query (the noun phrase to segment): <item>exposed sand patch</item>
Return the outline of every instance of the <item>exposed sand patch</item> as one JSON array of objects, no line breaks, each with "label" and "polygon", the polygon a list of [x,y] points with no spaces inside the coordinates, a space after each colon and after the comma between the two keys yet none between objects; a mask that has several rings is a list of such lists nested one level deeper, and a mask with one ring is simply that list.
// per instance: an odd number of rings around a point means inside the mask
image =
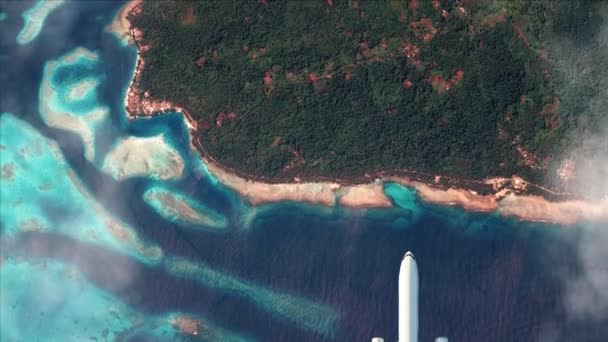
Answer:
[{"label": "exposed sand patch", "polygon": [[151,137],[130,137],[123,139],[106,155],[102,168],[103,171],[113,176],[115,179],[120,180],[132,177],[145,176],[163,180],[181,178],[184,168],[184,162],[179,152],[172,147],[165,139],[163,134]]},{"label": "exposed sand patch", "polygon": [[227,228],[228,223],[226,217],[209,209],[192,199],[172,190],[162,187],[152,187],[143,194],[144,201],[148,204],[160,215],[169,220],[189,224],[196,226],[204,226],[219,229]]},{"label": "exposed sand patch", "polygon": [[132,43],[131,36],[129,31],[130,27],[130,24],[127,18],[128,14],[144,0],[132,0],[127,2],[124,6],[119,9],[114,18],[112,22],[107,26],[106,25],[105,31],[114,35],[120,40],[122,45],[126,46]]},{"label": "exposed sand patch", "polygon": [[24,22],[23,28],[22,28],[17,37],[17,43],[22,45],[27,44],[34,40],[40,33],[47,17],[55,10],[59,7],[64,4],[65,0],[39,0],[33,7],[23,12],[22,15]]}]

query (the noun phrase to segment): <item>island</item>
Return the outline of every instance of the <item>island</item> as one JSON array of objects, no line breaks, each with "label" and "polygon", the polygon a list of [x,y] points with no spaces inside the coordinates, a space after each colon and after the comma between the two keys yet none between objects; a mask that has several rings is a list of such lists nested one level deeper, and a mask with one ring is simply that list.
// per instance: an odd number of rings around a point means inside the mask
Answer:
[{"label": "island", "polygon": [[[226,185],[256,204],[287,200],[355,207],[388,207],[393,205],[383,192],[383,182],[395,182],[415,189],[422,199],[439,204],[458,204],[469,210],[492,211],[529,220],[569,223],[590,219],[608,219],[608,197],[599,177],[589,177],[589,163],[608,154],[608,145],[587,137],[605,137],[606,99],[601,97],[608,66],[597,38],[603,19],[592,3],[581,1],[497,1],[492,3],[463,1],[410,1],[386,3],[371,1],[251,1],[159,2],[135,0],[127,4],[110,27],[126,29],[138,52],[137,66],[124,103],[132,119],[175,111],[183,113],[192,134],[192,145],[200,154],[209,171]],[[588,64],[576,63],[576,50],[585,54]],[[579,70],[586,78],[583,84],[576,74]],[[126,32],[112,30],[122,39]]]}]

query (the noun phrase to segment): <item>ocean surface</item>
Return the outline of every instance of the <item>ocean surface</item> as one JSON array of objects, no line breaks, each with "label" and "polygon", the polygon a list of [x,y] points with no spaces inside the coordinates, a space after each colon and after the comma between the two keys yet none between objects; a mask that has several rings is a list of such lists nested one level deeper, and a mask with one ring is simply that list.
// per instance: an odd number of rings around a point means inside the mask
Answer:
[{"label": "ocean surface", "polygon": [[[406,250],[415,253],[420,275],[420,341],[433,341],[436,336],[447,336],[452,341],[608,341],[608,229],[604,224],[555,225],[532,223],[422,203],[411,190],[389,183],[385,189],[395,203],[395,209],[369,210],[332,209],[297,203],[281,203],[253,208],[242,198],[216,181],[189,147],[189,133],[181,116],[176,113],[128,122],[122,102],[134,69],[136,51],[103,30],[123,3],[106,1],[73,1],[49,8],[32,1],[0,1],[0,162],[2,169],[0,208],[1,246],[0,283],[0,341],[75,341],[94,340],[167,341],[177,340],[242,341],[368,341],[376,335],[395,342],[397,334],[397,285],[399,265]],[[104,159],[121,139],[161,135],[180,154],[185,166],[182,176],[165,179],[153,173],[120,178],[104,169]],[[193,224],[156,202],[146,201],[146,194],[160,189],[207,215],[208,226]],[[198,336],[187,336],[175,327],[181,316],[200,320]],[[24,21],[34,25],[25,31],[22,13],[33,7],[40,8]]]}]

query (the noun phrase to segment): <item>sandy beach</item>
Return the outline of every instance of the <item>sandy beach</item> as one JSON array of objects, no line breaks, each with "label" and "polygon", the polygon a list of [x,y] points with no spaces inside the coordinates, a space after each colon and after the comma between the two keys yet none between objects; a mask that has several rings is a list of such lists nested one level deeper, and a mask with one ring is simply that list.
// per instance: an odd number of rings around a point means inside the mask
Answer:
[{"label": "sandy beach", "polygon": [[[539,196],[525,195],[515,195],[511,189],[500,189],[497,182],[494,194],[482,195],[468,189],[441,187],[400,176],[384,176],[365,184],[351,184],[339,181],[331,182],[317,181],[272,183],[249,179],[227,169],[208,157],[191,143],[192,148],[196,149],[209,171],[223,184],[248,200],[252,206],[282,201],[305,202],[329,207],[340,206],[352,208],[388,208],[394,206],[383,190],[384,182],[395,182],[407,187],[415,189],[419,197],[426,202],[441,205],[455,205],[474,212],[497,212],[501,215],[529,221],[570,224],[582,221],[608,221],[608,200],[595,203],[579,200],[553,202]],[[146,64],[138,52],[136,71],[125,100],[125,106],[130,119],[138,117],[147,117],[170,111],[176,111],[184,114],[194,140],[197,133],[196,122],[187,110],[170,102],[154,99],[146,92],[138,88],[137,78]],[[130,30],[132,39],[140,50],[142,46],[136,42],[140,33]],[[122,9],[134,9],[141,0],[134,0]],[[504,182],[510,179],[495,178],[487,180],[496,184],[497,179]],[[520,178],[513,176],[513,183],[517,184]],[[128,26],[121,23],[123,28]],[[120,11],[118,17],[122,15]]]},{"label": "sandy beach", "polygon": [[257,205],[281,201],[307,202],[313,204],[328,206],[333,206],[335,203],[335,195],[334,191],[339,189],[340,185],[332,183],[289,183],[273,184],[250,180],[241,177],[235,174],[228,172],[218,165],[207,158],[203,158],[203,161],[209,170],[221,183],[237,192],[240,195],[246,198],[253,205]]},{"label": "sandy beach", "polygon": [[550,202],[539,196],[522,196],[508,195],[498,202],[498,211],[501,215],[520,218],[529,221],[568,224],[572,224],[583,221],[604,221],[608,222],[608,197],[596,203],[579,200],[556,202]]},{"label": "sandy beach", "polygon": [[383,182],[377,181],[372,183],[348,186],[344,186],[335,192],[338,204],[344,207],[355,208],[388,208],[393,206],[390,200],[384,192],[383,186]]},{"label": "sandy beach", "polygon": [[127,16],[132,10],[142,2],[142,0],[131,0],[124,5],[117,13],[113,20],[105,29],[108,32],[114,34],[117,38],[121,40],[122,44],[125,46],[131,43],[131,36],[129,31],[130,25]]}]

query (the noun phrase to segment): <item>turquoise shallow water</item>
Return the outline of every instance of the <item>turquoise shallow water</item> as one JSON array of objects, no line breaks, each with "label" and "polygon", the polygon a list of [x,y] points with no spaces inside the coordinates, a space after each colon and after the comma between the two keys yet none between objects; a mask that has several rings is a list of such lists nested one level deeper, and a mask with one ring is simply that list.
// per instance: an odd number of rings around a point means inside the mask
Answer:
[{"label": "turquoise shallow water", "polygon": [[[279,203],[251,209],[244,200],[218,183],[189,148],[189,134],[178,113],[147,120],[126,121],[122,102],[134,65],[135,52],[102,30],[120,6],[119,2],[68,2],[49,13],[37,36],[24,46],[16,41],[24,23],[21,14],[37,2],[1,3],[4,13],[0,65],[0,162],[1,166],[0,213],[2,264],[0,268],[0,339],[63,341],[97,339],[155,340],[364,341],[378,335],[395,341],[397,328],[397,273],[403,252],[411,249],[416,255],[420,272],[420,330],[422,342],[443,334],[454,341],[604,341],[608,335],[607,272],[606,267],[608,239],[604,225],[560,226],[524,223],[510,219],[425,204],[411,190],[390,182],[384,187],[396,208],[377,210],[331,209],[296,203]],[[151,137],[162,134],[185,162],[182,177],[161,180],[151,173],[119,180],[103,170],[104,159],[120,140],[131,137]],[[180,216],[174,206],[182,202],[204,216],[207,224],[195,225]],[[184,317],[199,321],[197,336],[188,336],[174,323]],[[57,113],[81,123],[90,136],[58,119]],[[172,207],[146,197],[159,192],[175,200]],[[93,120],[81,120],[96,111],[106,113]],[[44,84],[53,87],[53,96],[45,96]]]}]

